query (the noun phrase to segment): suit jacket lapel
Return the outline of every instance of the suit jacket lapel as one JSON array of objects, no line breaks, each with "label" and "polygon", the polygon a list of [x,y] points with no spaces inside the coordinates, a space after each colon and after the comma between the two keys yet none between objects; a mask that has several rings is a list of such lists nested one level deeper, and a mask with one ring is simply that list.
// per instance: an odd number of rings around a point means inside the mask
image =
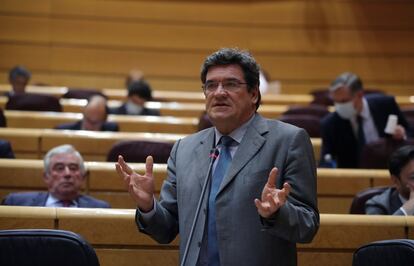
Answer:
[{"label": "suit jacket lapel", "polygon": [[217,194],[218,194],[235,178],[237,174],[254,156],[258,151],[264,144],[266,140],[262,135],[268,131],[268,126],[265,119],[258,114],[256,116],[251,123],[246,132],[235,154],[227,174],[224,178],[219,190]]},{"label": "suit jacket lapel", "polygon": [[43,192],[39,192],[37,196],[33,198],[32,202],[32,206],[45,206],[46,204],[47,199],[48,197],[48,193]]},{"label": "suit jacket lapel", "polygon": [[195,149],[195,162],[199,162],[200,167],[199,171],[200,175],[198,175],[199,179],[200,185],[203,186],[208,170],[208,167],[210,163],[211,159],[208,157],[214,145],[213,144],[215,138],[214,133],[214,128],[210,128],[206,134],[205,133],[205,138],[200,139],[200,143]]}]

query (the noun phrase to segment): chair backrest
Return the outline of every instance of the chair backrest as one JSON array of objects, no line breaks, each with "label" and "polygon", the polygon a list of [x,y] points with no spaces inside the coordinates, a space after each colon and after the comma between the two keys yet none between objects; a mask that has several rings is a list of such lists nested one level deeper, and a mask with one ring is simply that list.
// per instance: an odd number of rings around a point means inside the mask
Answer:
[{"label": "chair backrest", "polygon": [[311,115],[315,116],[319,118],[323,118],[326,115],[330,113],[328,109],[325,105],[313,104],[309,104],[311,105],[301,106],[297,105],[289,106],[289,109],[282,114],[285,115],[290,115],[294,114],[305,115]]},{"label": "chair backrest", "polygon": [[12,110],[38,111],[51,111],[60,112],[62,111],[62,107],[60,103],[58,98],[50,95],[30,93],[25,93],[23,94],[10,96],[7,103],[5,109]]},{"label": "chair backrest", "polygon": [[5,121],[7,121],[3,111],[4,110],[0,108],[0,127],[5,127],[7,126],[7,122]]},{"label": "chair backrest", "polygon": [[414,265],[414,240],[410,239],[395,239],[391,240],[386,240],[373,242],[362,246],[355,251],[353,255],[353,259],[352,266],[410,266]]},{"label": "chair backrest", "polygon": [[315,138],[319,138],[321,137],[320,128],[320,120],[321,119],[316,116],[310,115],[294,114],[291,114],[287,115],[282,115],[279,119],[279,120],[296,126],[302,128],[306,130],[310,137]]},{"label": "chair backrest", "polygon": [[86,241],[79,235],[69,231],[45,229],[31,229],[23,230],[6,230],[0,231],[0,265],[32,265],[53,266],[57,265],[62,266],[69,266],[73,265],[82,266],[99,266],[99,261],[94,250],[87,241]]},{"label": "chair backrest", "polygon": [[367,144],[363,147],[360,158],[359,168],[374,169],[384,169],[388,168],[388,163],[390,155],[396,150],[401,147],[405,145],[414,145],[414,139],[410,139],[398,141],[391,138],[383,138],[376,141]]},{"label": "chair backrest", "polygon": [[316,104],[328,106],[332,106],[333,104],[333,100],[330,98],[329,91],[330,90],[322,88],[320,89],[316,89],[312,91],[311,90],[311,95],[313,95],[313,102],[312,100],[311,104]]},{"label": "chair backrest", "polygon": [[115,143],[110,150],[107,155],[107,162],[115,162],[118,160],[118,156],[122,155],[126,161],[130,162],[145,163],[146,157],[150,155],[153,157],[155,163],[167,163],[171,150],[173,146],[173,143],[143,141],[132,140],[128,141],[123,141]]},{"label": "chair backrest", "polygon": [[61,96],[63,97],[61,98],[66,98],[83,99],[87,99],[87,100],[92,96],[96,95],[100,95],[106,98],[108,97],[103,94],[103,93],[95,89],[89,89],[73,88],[69,88],[67,92]]},{"label": "chair backrest", "polygon": [[213,126],[211,121],[208,116],[206,112],[205,112],[200,116],[198,125],[197,127],[198,131],[200,131],[204,129],[209,128]]},{"label": "chair backrest", "polygon": [[[311,92],[314,98],[312,102],[310,103],[314,104],[317,104],[329,106],[332,106],[334,103],[330,96],[329,89],[321,88],[320,89],[316,89],[312,91]],[[368,88],[370,89],[364,89],[364,93],[365,95],[370,94],[383,94],[383,91],[376,89],[372,89]]]},{"label": "chair backrest", "polygon": [[365,214],[365,203],[371,198],[384,192],[388,187],[374,187],[372,188],[368,188],[359,192],[355,195],[351,204],[350,210],[349,213],[352,214]]}]

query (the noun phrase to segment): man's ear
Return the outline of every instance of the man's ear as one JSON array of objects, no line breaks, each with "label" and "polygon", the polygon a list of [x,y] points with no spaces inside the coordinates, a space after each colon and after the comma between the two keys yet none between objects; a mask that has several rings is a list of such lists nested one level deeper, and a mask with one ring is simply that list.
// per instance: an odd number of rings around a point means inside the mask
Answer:
[{"label": "man's ear", "polygon": [[49,183],[50,177],[47,173],[48,172],[43,172],[43,180],[47,185]]},{"label": "man's ear", "polygon": [[257,103],[259,99],[259,89],[258,87],[256,88],[255,89],[251,91],[252,95],[252,101],[254,104],[258,104]]},{"label": "man's ear", "polygon": [[402,185],[401,184],[399,177],[395,176],[396,175],[391,175],[391,180],[394,185],[398,188]]}]

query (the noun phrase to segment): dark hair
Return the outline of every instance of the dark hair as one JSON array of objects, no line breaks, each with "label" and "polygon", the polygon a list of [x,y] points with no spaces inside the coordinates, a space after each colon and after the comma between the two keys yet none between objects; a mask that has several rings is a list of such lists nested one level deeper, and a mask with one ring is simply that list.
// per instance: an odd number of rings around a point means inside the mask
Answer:
[{"label": "dark hair", "polygon": [[256,62],[252,55],[249,52],[240,50],[236,48],[222,48],[207,57],[202,66],[201,73],[201,82],[204,84],[206,80],[207,73],[210,67],[217,66],[234,64],[238,65],[242,68],[244,75],[245,80],[247,84],[248,91],[258,90],[258,100],[256,104],[256,111],[260,105],[261,100],[261,96],[259,88],[260,82],[259,78],[260,72],[260,66]]},{"label": "dark hair", "polygon": [[406,145],[394,151],[390,157],[389,162],[389,170],[390,174],[399,177],[401,172],[402,168],[406,165],[412,160],[414,159],[414,146],[412,145]]},{"label": "dark hair", "polygon": [[129,84],[128,89],[128,96],[136,95],[146,100],[147,101],[152,100],[152,93],[150,85],[145,81],[143,80],[138,80],[140,81],[135,81]]},{"label": "dark hair", "polygon": [[12,81],[16,79],[16,78],[20,76],[25,78],[30,81],[31,75],[30,71],[23,66],[14,66],[9,72],[9,80]]},{"label": "dark hair", "polygon": [[361,80],[356,74],[349,72],[345,72],[340,75],[332,82],[329,90],[332,92],[337,90],[337,89],[341,87],[345,87],[349,88],[352,95],[359,91],[363,90],[363,84]]}]

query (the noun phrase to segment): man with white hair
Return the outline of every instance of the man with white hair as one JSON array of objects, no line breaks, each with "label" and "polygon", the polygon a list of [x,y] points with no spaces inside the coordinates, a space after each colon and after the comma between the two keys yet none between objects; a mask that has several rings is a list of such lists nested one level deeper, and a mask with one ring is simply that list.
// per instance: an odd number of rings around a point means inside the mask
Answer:
[{"label": "man with white hair", "polygon": [[111,208],[108,203],[80,193],[82,186],[85,181],[87,173],[82,156],[72,145],[61,145],[50,150],[44,157],[44,170],[43,179],[47,186],[49,192],[32,192],[12,193],[7,196],[2,203],[2,205],[31,206],[60,207],[100,208]]}]

